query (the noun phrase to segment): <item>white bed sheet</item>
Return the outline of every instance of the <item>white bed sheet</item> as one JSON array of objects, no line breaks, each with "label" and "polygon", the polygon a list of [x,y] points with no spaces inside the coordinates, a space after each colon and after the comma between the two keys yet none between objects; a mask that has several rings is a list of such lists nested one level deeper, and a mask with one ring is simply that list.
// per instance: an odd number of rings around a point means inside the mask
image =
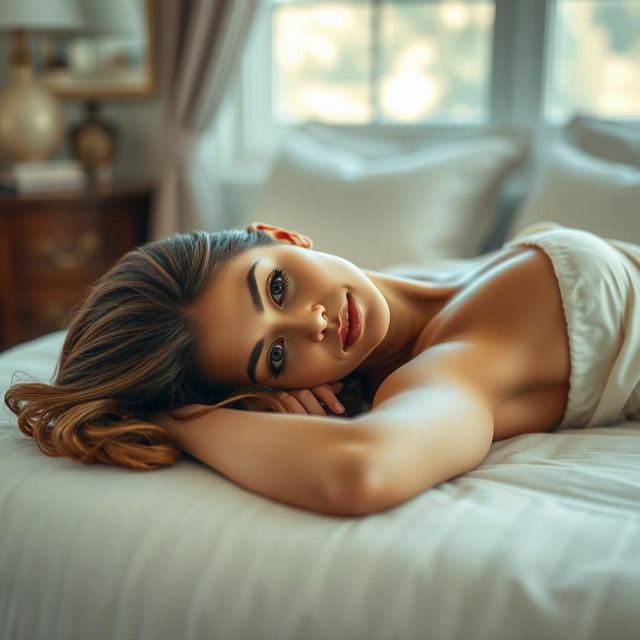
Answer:
[{"label": "white bed sheet", "polygon": [[[3,408],[0,432],[0,637],[4,640],[175,640],[179,639],[254,640],[382,640],[419,638],[493,640],[518,638],[637,639],[640,626],[640,421],[582,431],[523,435],[493,444],[489,456],[478,469],[440,485],[395,508],[365,518],[340,518],[303,511],[250,493],[193,458],[185,457],[175,467],[147,473],[104,465],[84,465],[42,455],[31,440],[21,435]],[[64,334],[57,332],[0,354],[0,388],[3,394],[16,369],[45,380],[51,376]]]}]

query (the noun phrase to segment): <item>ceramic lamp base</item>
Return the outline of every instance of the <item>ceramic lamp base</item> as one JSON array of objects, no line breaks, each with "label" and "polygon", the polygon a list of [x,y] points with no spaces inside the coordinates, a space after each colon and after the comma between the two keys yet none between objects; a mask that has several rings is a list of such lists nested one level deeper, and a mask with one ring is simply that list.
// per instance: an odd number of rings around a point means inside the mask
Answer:
[{"label": "ceramic lamp base", "polygon": [[10,83],[0,97],[0,149],[13,161],[29,161],[46,160],[52,156],[61,142],[64,134],[64,117],[58,101],[49,90],[33,76],[30,66],[26,65],[12,66]]}]

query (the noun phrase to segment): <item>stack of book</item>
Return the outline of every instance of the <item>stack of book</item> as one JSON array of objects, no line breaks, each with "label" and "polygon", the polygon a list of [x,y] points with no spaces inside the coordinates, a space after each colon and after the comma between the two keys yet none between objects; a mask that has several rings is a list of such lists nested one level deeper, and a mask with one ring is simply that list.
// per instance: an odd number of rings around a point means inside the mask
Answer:
[{"label": "stack of book", "polygon": [[83,188],[86,184],[86,176],[81,164],[77,160],[61,160],[18,162],[0,167],[0,191],[18,193]]}]

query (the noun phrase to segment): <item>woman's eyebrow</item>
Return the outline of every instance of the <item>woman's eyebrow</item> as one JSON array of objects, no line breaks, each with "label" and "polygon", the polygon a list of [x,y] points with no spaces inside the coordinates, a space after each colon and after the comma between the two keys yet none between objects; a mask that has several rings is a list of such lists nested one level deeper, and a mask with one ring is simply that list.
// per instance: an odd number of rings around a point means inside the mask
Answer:
[{"label": "woman's eyebrow", "polygon": [[260,339],[254,346],[250,355],[246,371],[247,371],[247,375],[253,384],[257,384],[256,379],[256,368],[257,362],[261,354],[264,343],[264,339]]},{"label": "woman's eyebrow", "polygon": [[[249,290],[254,306],[258,313],[264,313],[264,308],[257,284],[255,274],[255,270],[260,260],[256,260],[250,267],[247,274],[247,282]],[[256,343],[251,352],[247,366],[247,375],[253,384],[256,384],[256,368],[257,362],[261,354],[264,343],[264,339],[260,339]]]},{"label": "woman's eyebrow", "polygon": [[251,266],[248,271],[247,276],[247,282],[250,294],[254,305],[258,313],[263,313],[264,309],[261,297],[258,288],[255,275],[255,270],[260,260],[256,260]]}]

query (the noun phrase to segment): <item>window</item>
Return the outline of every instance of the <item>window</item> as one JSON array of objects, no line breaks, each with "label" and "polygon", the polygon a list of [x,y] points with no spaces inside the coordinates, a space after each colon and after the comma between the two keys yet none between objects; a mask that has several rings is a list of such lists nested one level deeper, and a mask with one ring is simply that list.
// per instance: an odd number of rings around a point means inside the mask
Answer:
[{"label": "window", "polygon": [[612,118],[640,118],[640,2],[636,0],[557,0],[550,61],[551,71],[545,111],[548,119],[554,122],[564,121],[577,109]]},{"label": "window", "polygon": [[487,121],[489,109],[490,67],[494,9],[494,0],[446,0],[432,2],[421,0],[353,2],[313,1],[275,1],[272,16],[273,51],[273,104],[275,117],[282,122],[292,123],[313,119],[340,124],[405,123],[482,123]]},{"label": "window", "polygon": [[317,120],[346,128],[381,127],[400,136],[427,129],[437,136],[451,135],[451,131],[481,129],[489,125],[533,125],[541,135],[563,124],[577,110],[599,116],[640,121],[640,0],[260,0],[260,13],[242,65],[241,79],[230,96],[218,126],[223,171],[234,180],[253,181],[264,176],[264,168],[289,124]]}]

